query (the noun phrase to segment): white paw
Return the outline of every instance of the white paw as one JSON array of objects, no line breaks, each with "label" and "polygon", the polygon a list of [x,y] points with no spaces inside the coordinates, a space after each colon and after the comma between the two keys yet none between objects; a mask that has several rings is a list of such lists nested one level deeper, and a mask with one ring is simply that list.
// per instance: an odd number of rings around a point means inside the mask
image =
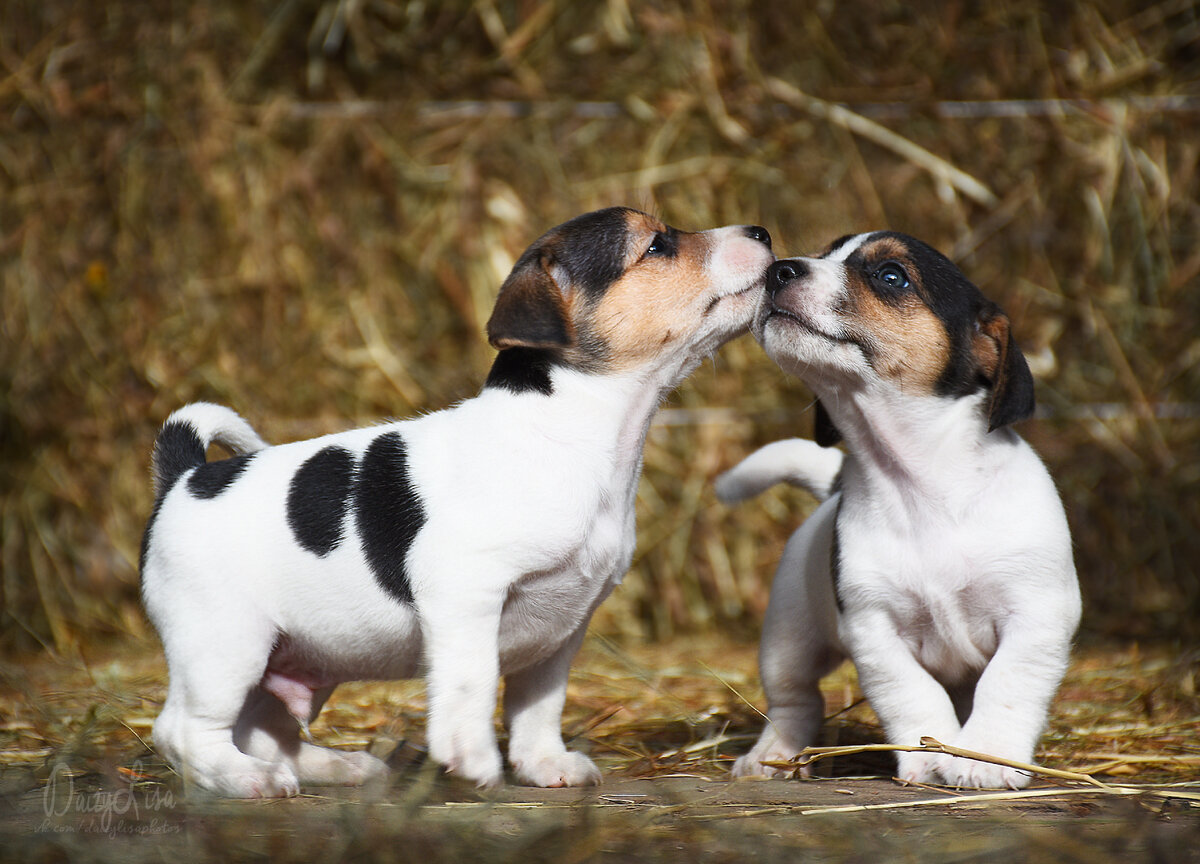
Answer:
[{"label": "white paw", "polygon": [[430,754],[433,759],[443,765],[448,773],[474,782],[479,788],[494,788],[503,785],[503,769],[499,751],[494,747],[480,746],[472,748],[461,746],[455,747],[448,755],[431,746]]},{"label": "white paw", "polygon": [[380,777],[386,776],[389,772],[387,765],[381,760],[364,751],[352,751],[340,753],[341,758],[345,766],[345,771],[339,775],[338,780],[344,785],[360,785]]},{"label": "white paw", "polygon": [[601,783],[601,773],[591,759],[579,753],[567,751],[533,760],[513,760],[513,767],[519,779],[526,784],[541,787],[555,787],[593,785]]},{"label": "white paw", "polygon": [[[1006,789],[1019,789],[1028,785],[1032,778],[1030,773],[1005,766],[960,757],[951,759],[941,773],[948,785],[963,788]],[[983,727],[973,727],[967,726],[951,743],[958,749],[992,756],[1025,764],[1032,763],[1034,742],[1014,736],[1006,736],[994,724],[991,728]]]},{"label": "white paw", "polygon": [[943,770],[951,758],[941,754],[920,752],[897,752],[897,777],[901,780],[908,783],[933,784],[940,784],[944,776]]},{"label": "white paw", "polygon": [[949,764],[941,768],[940,772],[946,784],[957,788],[982,789],[1019,789],[1025,787],[1031,780],[1031,774],[1010,767],[963,758],[951,758]]},{"label": "white paw", "polygon": [[812,769],[807,765],[789,768],[768,766],[761,763],[788,762],[798,755],[801,748],[794,748],[781,739],[769,726],[750,752],[736,760],[731,770],[733,778],[753,777],[784,778],[791,777],[798,767],[800,776],[809,777]]},{"label": "white paw", "polygon": [[300,791],[299,781],[290,768],[282,765],[273,765],[268,770],[227,774],[218,777],[201,779],[199,783],[225,797],[236,798],[265,798],[296,797]]}]

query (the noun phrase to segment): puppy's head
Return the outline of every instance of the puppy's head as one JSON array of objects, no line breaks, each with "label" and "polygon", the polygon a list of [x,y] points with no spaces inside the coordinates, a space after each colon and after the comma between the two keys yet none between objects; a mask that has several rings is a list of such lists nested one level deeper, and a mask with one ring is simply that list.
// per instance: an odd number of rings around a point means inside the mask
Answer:
[{"label": "puppy's head", "polygon": [[486,331],[491,344],[509,358],[499,365],[559,364],[594,373],[621,372],[648,366],[666,366],[683,357],[701,357],[746,329],[760,301],[767,266],[773,261],[768,232],[755,226],[732,226],[694,233],[678,230],[645,213],[626,208],[610,208],[582,215],[550,230],[524,251],[502,286]]},{"label": "puppy's head", "polygon": [[783,259],[770,266],[767,279],[767,298],[751,327],[769,355],[787,371],[834,388],[868,380],[907,393],[958,398],[983,391],[989,431],[1029,416],[1035,407],[1032,376],[1011,335],[1009,319],[970,282],[953,263],[921,241],[890,231],[841,237],[818,257]]}]

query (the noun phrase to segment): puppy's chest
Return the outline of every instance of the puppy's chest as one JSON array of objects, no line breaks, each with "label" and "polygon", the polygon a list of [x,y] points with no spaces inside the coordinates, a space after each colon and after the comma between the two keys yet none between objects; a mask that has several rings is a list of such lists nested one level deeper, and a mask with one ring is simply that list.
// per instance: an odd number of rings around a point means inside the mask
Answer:
[{"label": "puppy's chest", "polygon": [[501,664],[506,670],[524,667],[550,655],[581,626],[585,624],[594,608],[619,584],[630,563],[636,539],[632,515],[613,510],[600,510],[579,544],[557,566],[525,575],[510,587],[502,613],[500,638]]},{"label": "puppy's chest", "polygon": [[877,524],[867,525],[851,520],[839,520],[839,544],[838,593],[849,615],[862,608],[885,608],[898,633],[928,669],[945,671],[951,678],[966,670],[982,668],[996,649],[999,623],[1008,607],[999,569],[987,546],[973,529],[933,522],[919,530],[899,532]]}]

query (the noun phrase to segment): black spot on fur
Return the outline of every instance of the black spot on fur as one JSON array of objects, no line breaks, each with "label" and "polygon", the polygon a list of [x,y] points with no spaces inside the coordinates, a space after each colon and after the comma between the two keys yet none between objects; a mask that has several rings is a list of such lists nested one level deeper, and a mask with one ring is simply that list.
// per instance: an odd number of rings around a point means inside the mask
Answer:
[{"label": "black spot on fur", "polygon": [[199,465],[204,465],[206,458],[205,446],[194,427],[189,422],[173,421],[165,425],[155,441],[153,457],[156,485],[156,497],[160,499],[175,485],[181,475]]},{"label": "black spot on fur", "polygon": [[203,464],[192,473],[187,482],[189,492],[194,496],[201,499],[211,499],[217,497],[236,481],[248,465],[252,455],[247,454]]},{"label": "black spot on fur", "polygon": [[297,471],[290,484],[287,499],[287,520],[296,540],[303,548],[319,557],[325,557],[336,549],[344,538],[344,524],[355,473],[354,458],[346,449],[330,446],[319,451],[307,460]]},{"label": "black spot on fur", "polygon": [[377,581],[384,590],[401,602],[411,604],[413,597],[406,565],[407,554],[416,535],[426,522],[426,513],[409,477],[406,446],[400,433],[390,432],[379,436],[370,446],[362,459],[355,488],[355,514],[366,558]]},{"label": "black spot on fur", "polygon": [[484,386],[495,387],[508,390],[514,393],[537,392],[548,396],[554,393],[549,371],[555,360],[548,351],[528,348],[510,348],[502,351],[497,355]]},{"label": "black spot on fur", "polygon": [[204,444],[193,426],[188,422],[173,421],[164,425],[155,442],[152,460],[155,482],[155,501],[143,535],[139,557],[139,573],[143,573],[152,530],[161,508],[163,499],[183,474],[195,467],[204,464],[206,457]]}]

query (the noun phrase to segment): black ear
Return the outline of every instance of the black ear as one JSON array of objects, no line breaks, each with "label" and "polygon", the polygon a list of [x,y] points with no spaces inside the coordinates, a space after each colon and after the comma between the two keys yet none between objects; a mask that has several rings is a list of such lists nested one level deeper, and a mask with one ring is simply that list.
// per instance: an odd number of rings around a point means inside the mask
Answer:
[{"label": "black ear", "polygon": [[544,251],[529,250],[519,261],[502,285],[494,308],[486,328],[490,344],[500,350],[517,347],[551,349],[568,347],[573,342],[564,293],[552,275],[553,263]]},{"label": "black ear", "polygon": [[1012,338],[1010,321],[999,309],[993,308],[981,313],[977,322],[976,351],[984,375],[991,384],[991,397],[988,404],[988,432],[1032,416],[1035,406],[1034,381],[1024,357]]},{"label": "black ear", "polygon": [[814,439],[821,447],[832,447],[842,440],[842,436],[834,424],[832,419],[820,400],[818,399],[815,404],[814,423]]}]

